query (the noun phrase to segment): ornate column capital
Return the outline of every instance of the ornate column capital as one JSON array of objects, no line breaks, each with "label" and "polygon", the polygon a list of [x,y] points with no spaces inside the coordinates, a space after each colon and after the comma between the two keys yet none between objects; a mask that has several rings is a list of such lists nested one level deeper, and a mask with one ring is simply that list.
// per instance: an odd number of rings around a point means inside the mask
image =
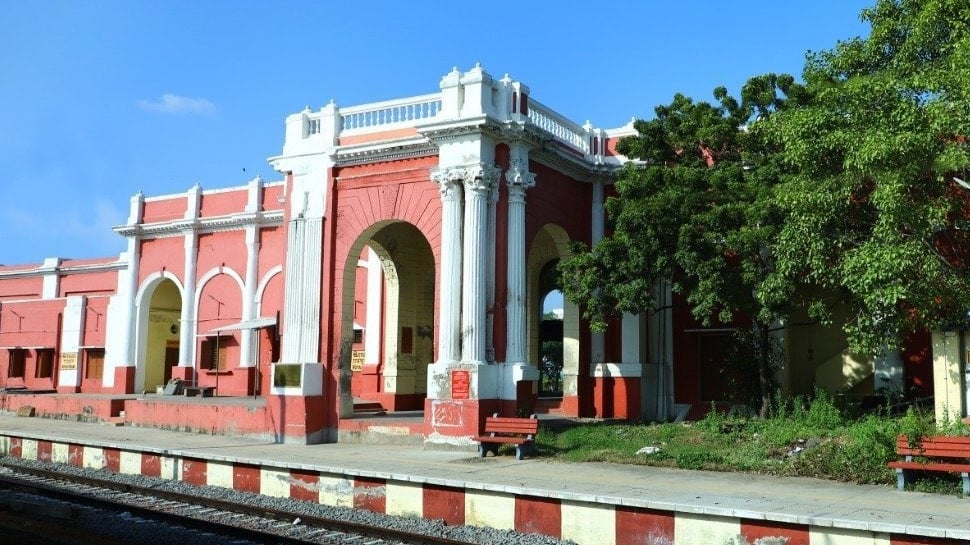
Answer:
[{"label": "ornate column capital", "polygon": [[443,200],[453,197],[455,185],[462,184],[467,191],[486,193],[495,185],[501,174],[501,170],[494,166],[483,163],[475,164],[436,168],[431,170],[431,179],[440,186]]},{"label": "ornate column capital", "polygon": [[464,179],[464,186],[466,190],[479,193],[488,194],[497,183],[501,174],[501,170],[497,167],[484,163],[480,163],[466,167],[465,168],[466,175]]},{"label": "ornate column capital", "polygon": [[524,199],[525,191],[535,186],[535,181],[536,175],[528,170],[528,163],[514,158],[505,174],[509,192],[510,200],[520,200]]}]

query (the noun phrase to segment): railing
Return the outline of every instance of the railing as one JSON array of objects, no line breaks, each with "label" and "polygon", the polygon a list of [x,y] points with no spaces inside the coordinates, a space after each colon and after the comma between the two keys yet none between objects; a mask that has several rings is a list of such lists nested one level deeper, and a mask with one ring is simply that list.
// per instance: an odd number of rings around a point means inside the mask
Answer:
[{"label": "railing", "polygon": [[339,132],[367,132],[377,129],[391,129],[401,127],[412,126],[419,121],[434,118],[441,109],[441,97],[439,93],[431,94],[367,104],[340,109],[340,119]]},{"label": "railing", "polygon": [[586,154],[590,153],[589,139],[586,130],[581,126],[573,122],[549,108],[530,98],[528,104],[528,112],[527,116],[533,125],[551,134],[555,139],[568,145]]}]

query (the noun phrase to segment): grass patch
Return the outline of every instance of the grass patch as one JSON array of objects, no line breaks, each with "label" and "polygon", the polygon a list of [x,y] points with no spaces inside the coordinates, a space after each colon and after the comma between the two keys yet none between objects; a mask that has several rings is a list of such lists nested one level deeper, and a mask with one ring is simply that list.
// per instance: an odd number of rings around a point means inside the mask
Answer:
[{"label": "grass patch", "polygon": [[[605,462],[646,465],[696,470],[737,471],[784,476],[803,476],[866,484],[895,484],[895,472],[886,466],[889,461],[897,459],[895,452],[896,437],[901,433],[918,436],[937,432],[932,418],[911,409],[903,416],[888,415],[888,411],[851,418],[846,416],[827,395],[817,394],[810,402],[799,399],[785,401],[777,400],[771,416],[765,419],[724,416],[713,410],[702,420],[687,423],[639,424],[620,424],[604,422],[590,422],[564,426],[543,425],[537,439],[539,451],[565,461],[578,462]],[[935,475],[918,481],[914,489],[943,493],[960,492],[960,476]],[[945,433],[969,435],[965,426],[950,426]]]}]

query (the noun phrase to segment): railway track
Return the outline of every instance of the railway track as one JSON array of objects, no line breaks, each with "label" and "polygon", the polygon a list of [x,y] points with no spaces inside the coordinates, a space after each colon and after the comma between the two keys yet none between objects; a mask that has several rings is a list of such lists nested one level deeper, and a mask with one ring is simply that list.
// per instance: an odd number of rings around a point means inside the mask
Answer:
[{"label": "railway track", "polygon": [[[71,542],[72,536],[58,535],[71,532],[73,524],[67,524],[77,513],[78,506],[95,507],[110,511],[127,513],[132,519],[153,521],[189,528],[211,536],[231,537],[234,543],[248,543],[344,545],[474,545],[470,542],[384,527],[377,527],[351,522],[238,503],[84,476],[60,473],[55,470],[0,464],[0,489],[27,493],[26,499],[7,493],[0,500],[0,524],[13,533],[27,524],[27,531],[44,530],[53,543]],[[109,545],[120,543],[101,536],[94,536],[78,542]],[[32,495],[48,498],[49,502],[31,502]],[[33,537],[27,542],[43,543]],[[200,542],[212,542],[203,538]]]}]

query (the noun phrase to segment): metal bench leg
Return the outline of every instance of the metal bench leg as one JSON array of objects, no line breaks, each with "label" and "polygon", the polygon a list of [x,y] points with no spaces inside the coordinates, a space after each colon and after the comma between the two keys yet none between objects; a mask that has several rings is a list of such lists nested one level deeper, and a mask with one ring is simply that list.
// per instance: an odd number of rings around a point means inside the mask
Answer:
[{"label": "metal bench leg", "polygon": [[962,478],[963,490],[963,495],[966,496],[970,495],[970,474],[966,472],[961,473]]},{"label": "metal bench leg", "polygon": [[519,444],[521,445],[516,445],[516,454],[515,456],[517,460],[522,460],[524,456],[523,447],[523,445]]},{"label": "metal bench leg", "polygon": [[896,470],[897,478],[897,489],[901,491],[905,489],[906,475],[906,470],[897,468]]}]

